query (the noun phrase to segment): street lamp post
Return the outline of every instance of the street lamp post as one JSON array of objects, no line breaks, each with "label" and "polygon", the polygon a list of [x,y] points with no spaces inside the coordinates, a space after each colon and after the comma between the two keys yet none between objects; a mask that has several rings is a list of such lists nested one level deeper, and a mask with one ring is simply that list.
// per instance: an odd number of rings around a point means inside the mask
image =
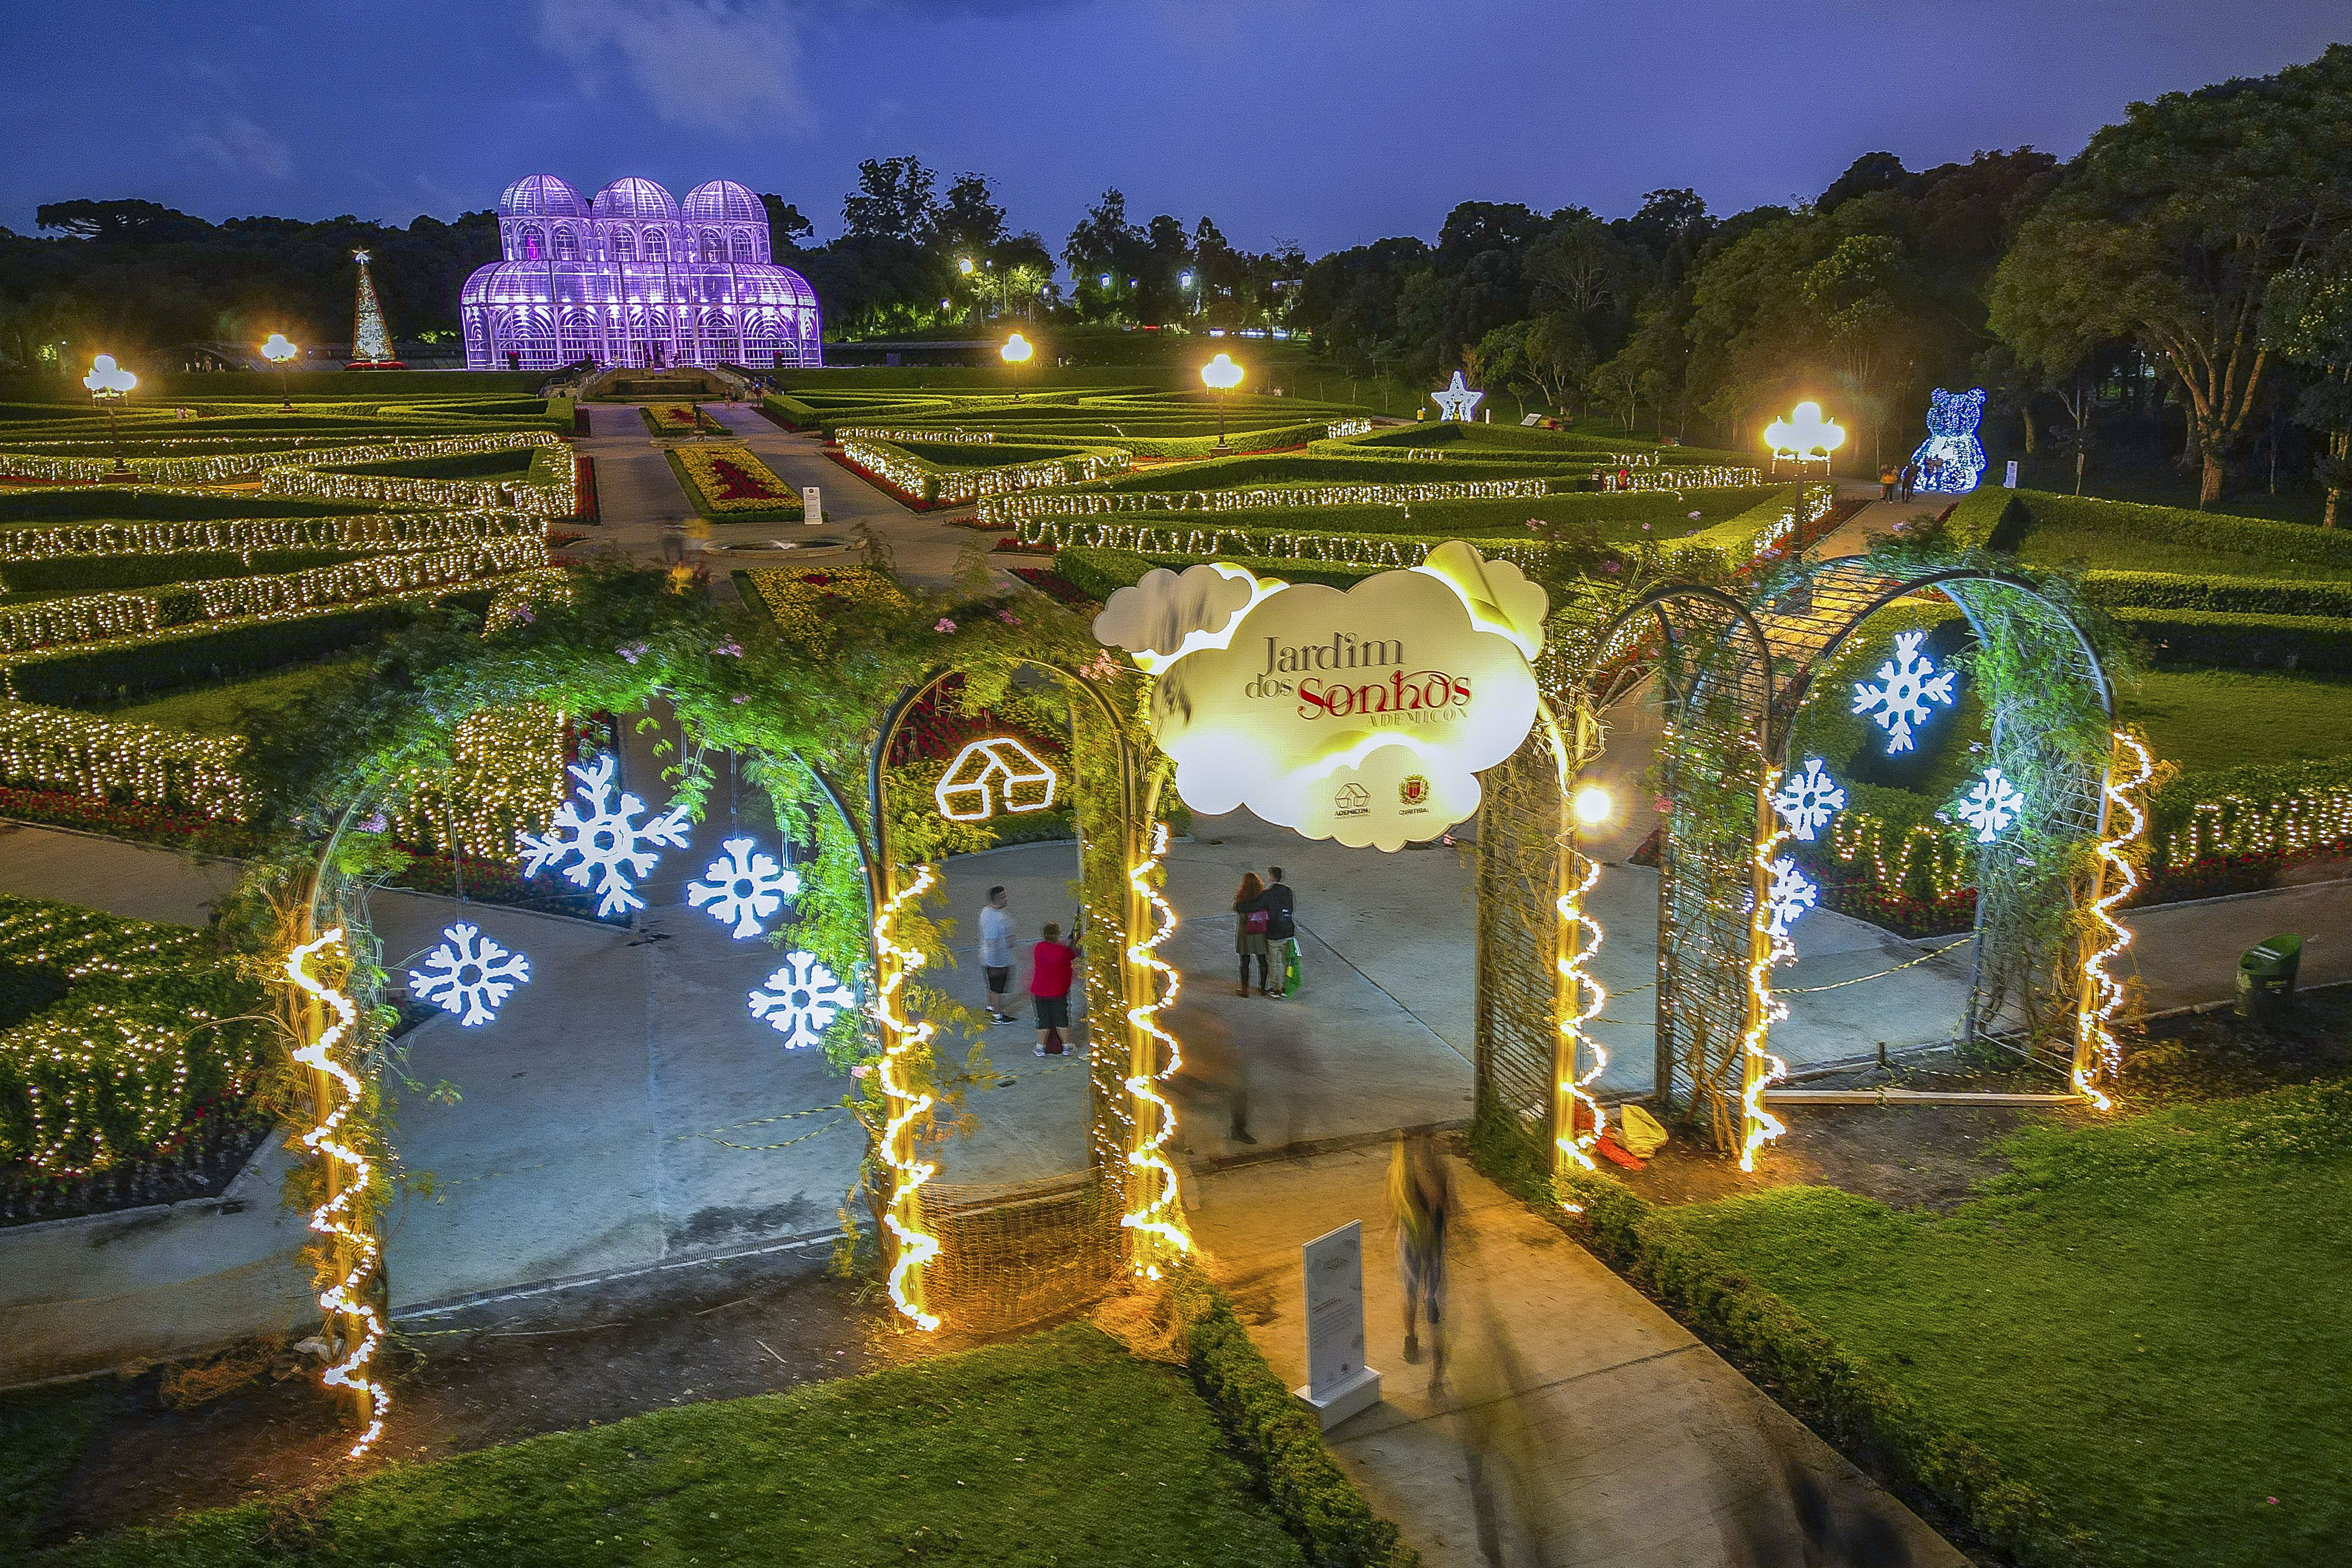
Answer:
[{"label": "street lamp post", "polygon": [[299,354],[299,349],[280,333],[273,332],[259,350],[262,356],[276,365],[280,370],[282,406],[282,412],[294,412],[290,401],[290,383],[289,378],[289,362]]},{"label": "street lamp post", "polygon": [[1825,419],[1817,402],[1799,402],[1786,420],[1776,419],[1764,432],[1764,439],[1772,454],[1775,465],[1784,456],[1796,463],[1798,478],[1804,478],[1805,465],[1815,455],[1824,463],[1824,474],[1828,475],[1832,454],[1844,444],[1847,433],[1832,419]]},{"label": "street lamp post", "polygon": [[136,374],[119,367],[112,355],[100,354],[94,359],[90,373],[83,378],[84,384],[90,392],[95,403],[107,409],[110,421],[110,439],[114,450],[115,466],[111,476],[127,478],[131,476],[120,442],[118,404],[120,398],[137,384]]},{"label": "street lamp post", "polygon": [[1033,346],[1016,330],[1000,349],[1001,358],[1011,366],[1013,384],[1013,402],[1021,401],[1019,375],[1021,366],[1030,359],[1034,351]]},{"label": "street lamp post", "polygon": [[1224,420],[1226,394],[1243,381],[1244,368],[1231,360],[1227,354],[1221,352],[1200,371],[1203,382],[1215,392],[1218,415],[1218,438],[1216,450],[1221,453],[1227,451]]}]

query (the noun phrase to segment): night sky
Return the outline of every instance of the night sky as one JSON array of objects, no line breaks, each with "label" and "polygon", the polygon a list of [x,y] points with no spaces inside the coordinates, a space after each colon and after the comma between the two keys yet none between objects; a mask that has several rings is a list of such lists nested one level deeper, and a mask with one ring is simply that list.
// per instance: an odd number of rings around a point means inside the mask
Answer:
[{"label": "night sky", "polygon": [[143,197],[214,219],[253,214],[393,219],[486,207],[520,173],[558,172],[589,192],[623,172],[649,175],[677,190],[728,176],[794,202],[831,237],[859,159],[910,152],[949,173],[975,169],[994,180],[1015,228],[1036,228],[1055,249],[1092,197],[1117,183],[1135,216],[1211,214],[1237,246],[1297,240],[1312,254],[1397,233],[1433,236],[1448,208],[1467,198],[1629,213],[1651,187],[1690,184],[1718,212],[1815,194],[1860,152],[1885,148],[1915,168],[2024,142],[2069,156],[2132,100],[2308,59],[2352,30],[2339,0],[2045,0],[1638,3],[1138,3],[794,4],[782,0],[481,0],[97,6],[0,0],[14,65],[0,117],[0,225],[30,233],[38,203],[68,198]]}]

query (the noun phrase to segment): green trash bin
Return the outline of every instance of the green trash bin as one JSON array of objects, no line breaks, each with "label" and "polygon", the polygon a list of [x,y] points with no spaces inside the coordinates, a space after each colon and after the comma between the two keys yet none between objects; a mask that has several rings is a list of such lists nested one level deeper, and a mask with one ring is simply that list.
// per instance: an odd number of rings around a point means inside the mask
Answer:
[{"label": "green trash bin", "polygon": [[2300,935],[2285,934],[2270,938],[2245,952],[2241,960],[2237,983],[2236,1013],[2241,1017],[2262,1021],[2274,1015],[2280,1005],[2294,993],[2304,940]]}]

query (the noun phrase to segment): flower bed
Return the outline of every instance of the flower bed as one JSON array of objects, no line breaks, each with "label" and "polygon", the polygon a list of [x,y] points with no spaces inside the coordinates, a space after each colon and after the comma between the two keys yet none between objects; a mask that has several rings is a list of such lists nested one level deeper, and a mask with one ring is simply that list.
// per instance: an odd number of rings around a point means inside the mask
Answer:
[{"label": "flower bed", "polygon": [[725,434],[723,428],[701,413],[698,406],[681,402],[659,402],[641,406],[639,412],[650,431],[656,435],[673,435],[692,434],[700,432]]},{"label": "flower bed", "polygon": [[803,514],[798,491],[783,482],[746,447],[736,444],[672,450],[667,455],[699,513],[718,520],[801,520]]},{"label": "flower bed", "polygon": [[886,572],[866,566],[819,570],[781,568],[755,569],[748,573],[759,597],[783,634],[792,641],[809,643],[824,640],[830,610],[864,601],[877,601],[894,608],[905,608],[912,602]]}]

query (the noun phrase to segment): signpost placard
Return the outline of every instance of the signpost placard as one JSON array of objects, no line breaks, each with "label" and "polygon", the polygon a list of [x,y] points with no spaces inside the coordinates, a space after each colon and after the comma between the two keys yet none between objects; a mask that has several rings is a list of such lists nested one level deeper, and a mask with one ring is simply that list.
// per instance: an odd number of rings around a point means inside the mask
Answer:
[{"label": "signpost placard", "polygon": [[818,525],[824,521],[821,499],[821,487],[816,486],[805,486],[801,488],[804,512],[803,523],[807,525]]},{"label": "signpost placard", "polygon": [[1364,1364],[1365,1346],[1362,1278],[1362,1231],[1360,1222],[1353,1221],[1302,1247],[1304,1301],[1309,1381],[1294,1395],[1317,1415],[1322,1429],[1327,1429],[1380,1401],[1380,1375]]}]

